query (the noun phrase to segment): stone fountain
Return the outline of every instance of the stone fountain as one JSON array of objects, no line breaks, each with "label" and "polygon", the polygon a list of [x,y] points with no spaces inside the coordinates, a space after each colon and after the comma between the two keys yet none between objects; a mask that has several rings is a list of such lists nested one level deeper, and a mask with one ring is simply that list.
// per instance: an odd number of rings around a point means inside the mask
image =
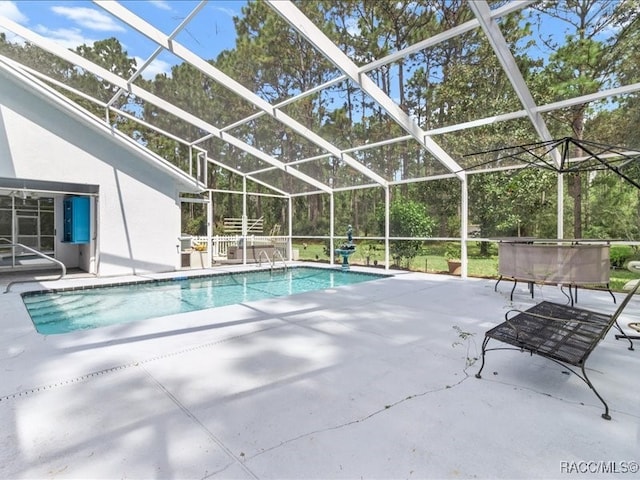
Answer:
[{"label": "stone fountain", "polygon": [[343,257],[342,270],[349,270],[350,266],[348,261],[349,257],[355,253],[356,249],[355,245],[353,243],[352,226],[348,224],[347,235],[347,242],[343,243],[340,247],[335,249],[335,253]]}]

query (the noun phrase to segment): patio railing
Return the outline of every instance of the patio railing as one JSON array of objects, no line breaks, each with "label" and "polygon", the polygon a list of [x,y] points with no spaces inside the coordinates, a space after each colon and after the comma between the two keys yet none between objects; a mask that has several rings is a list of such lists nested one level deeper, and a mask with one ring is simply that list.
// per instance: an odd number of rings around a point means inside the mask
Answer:
[{"label": "patio railing", "polygon": [[[13,243],[8,240],[4,238],[0,238],[4,243],[2,243],[3,246],[12,248],[13,249],[17,248],[21,248],[31,253],[32,254],[58,265],[61,269],[60,275],[52,280],[62,279],[66,274],[66,267],[63,263],[58,260],[47,255],[37,250],[20,243]],[[30,279],[28,280],[15,280],[8,283],[4,292],[4,293],[8,293],[13,285],[20,283],[28,283],[34,281]]]},{"label": "patio railing", "polygon": [[[208,236],[197,236],[191,237],[192,246],[196,244],[205,244],[210,247],[213,259],[226,259],[229,247],[232,246],[242,246],[242,235],[216,235],[211,237],[210,242]],[[283,258],[289,258],[289,238],[285,236],[266,236],[250,235],[246,237],[247,247],[260,246],[264,246],[271,245],[277,248]]]}]

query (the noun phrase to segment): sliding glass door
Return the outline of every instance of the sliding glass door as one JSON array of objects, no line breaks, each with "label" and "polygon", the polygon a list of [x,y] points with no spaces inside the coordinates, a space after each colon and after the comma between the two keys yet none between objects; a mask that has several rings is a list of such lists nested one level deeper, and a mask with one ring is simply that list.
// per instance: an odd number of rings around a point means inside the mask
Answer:
[{"label": "sliding glass door", "polygon": [[0,195],[0,268],[35,267],[42,265],[51,265],[47,261],[35,255],[28,250],[21,247],[11,247],[10,244],[21,244],[51,256],[55,256],[55,229],[54,202],[52,197],[27,197],[9,193],[9,195]]}]

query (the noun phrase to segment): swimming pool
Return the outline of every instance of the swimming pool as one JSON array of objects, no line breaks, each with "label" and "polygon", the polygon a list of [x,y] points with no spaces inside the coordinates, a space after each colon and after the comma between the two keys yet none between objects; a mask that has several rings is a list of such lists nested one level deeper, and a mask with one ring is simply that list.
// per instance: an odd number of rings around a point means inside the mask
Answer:
[{"label": "swimming pool", "polygon": [[118,324],[257,300],[284,296],[371,281],[388,276],[334,269],[306,267],[295,267],[286,269],[220,274],[177,279],[148,281],[110,286],[76,288],[24,293],[22,297],[37,331],[43,334],[57,334]]}]

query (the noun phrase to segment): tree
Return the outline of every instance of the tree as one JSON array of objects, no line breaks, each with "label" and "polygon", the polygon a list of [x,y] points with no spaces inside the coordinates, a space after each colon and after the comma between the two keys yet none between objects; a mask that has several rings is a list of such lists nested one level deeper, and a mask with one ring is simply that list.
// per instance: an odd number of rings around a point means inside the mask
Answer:
[{"label": "tree", "polygon": [[[544,43],[550,50],[549,61],[540,74],[537,93],[546,103],[596,92],[604,86],[613,85],[616,81],[620,60],[625,54],[624,50],[626,37],[632,33],[635,22],[627,20],[633,11],[633,0],[568,0],[545,2],[544,11],[552,17],[563,22],[566,27],[563,46],[559,46],[556,39],[549,35],[543,39]],[[580,140],[584,138],[587,118],[597,110],[597,105],[577,104],[549,114],[558,124],[555,131],[562,131],[561,136],[565,136],[567,131],[573,138]],[[569,176],[569,193],[573,200],[573,238],[581,238],[583,226],[583,186],[587,184],[585,177],[578,172]],[[577,147],[572,155],[578,157],[584,153]]]},{"label": "tree", "polygon": [[[434,221],[427,215],[425,206],[413,200],[395,200],[390,206],[389,218],[390,236],[395,237],[408,237],[412,238],[421,237],[427,237],[431,235],[434,225]],[[390,242],[390,254],[398,264],[404,260],[408,268],[413,260],[420,252],[422,247],[422,240],[395,240]],[[378,220],[382,231],[384,231],[384,211],[381,209],[378,214]]]},{"label": "tree", "polygon": [[640,233],[640,224],[638,214],[638,196],[637,189],[624,181],[614,173],[608,172],[600,172],[592,179],[589,191],[589,209],[587,213],[592,218],[585,230],[586,235],[590,238],[619,239],[632,240],[637,238]]}]

